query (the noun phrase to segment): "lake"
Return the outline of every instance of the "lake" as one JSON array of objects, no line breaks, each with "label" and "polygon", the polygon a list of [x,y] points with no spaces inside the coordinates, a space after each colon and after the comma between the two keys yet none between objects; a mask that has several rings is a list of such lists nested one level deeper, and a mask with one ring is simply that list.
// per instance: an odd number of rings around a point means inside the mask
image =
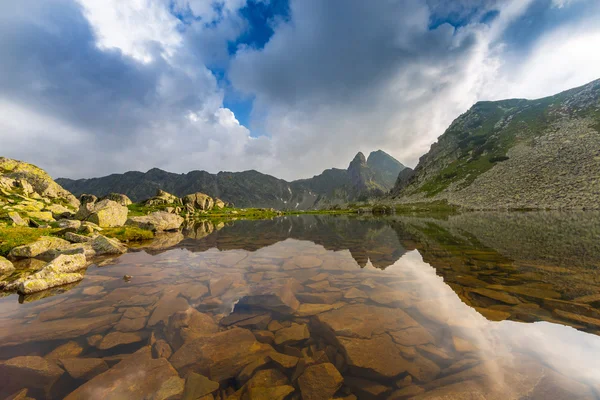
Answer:
[{"label": "lake", "polygon": [[20,398],[79,399],[455,399],[600,399],[600,214],[590,212],[480,213],[438,217],[410,216],[287,216],[271,220],[197,224],[180,233],[171,233],[115,259],[103,259],[88,267],[84,280],[78,284],[30,296],[6,295],[0,302],[0,399],[19,392]]}]

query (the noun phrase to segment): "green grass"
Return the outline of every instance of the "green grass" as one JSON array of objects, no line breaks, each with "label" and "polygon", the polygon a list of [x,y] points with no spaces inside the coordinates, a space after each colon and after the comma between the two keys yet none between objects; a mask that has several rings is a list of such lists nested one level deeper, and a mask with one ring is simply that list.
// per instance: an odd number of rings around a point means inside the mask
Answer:
[{"label": "green grass", "polygon": [[417,203],[399,204],[395,206],[395,210],[397,214],[416,214],[439,215],[439,214],[450,215],[458,214],[460,209],[458,206],[453,205],[449,204],[446,200],[439,200],[441,201],[423,202]]},{"label": "green grass", "polygon": [[123,242],[127,242],[148,240],[152,239],[154,235],[152,231],[142,229],[137,227],[131,226],[123,226],[121,227],[107,228],[103,228],[101,234],[108,237],[118,239]]},{"label": "green grass", "polygon": [[48,236],[54,234],[58,229],[50,228],[46,229],[12,226],[14,227],[0,227],[0,255],[4,256],[7,255],[12,248],[33,242],[42,236]]}]

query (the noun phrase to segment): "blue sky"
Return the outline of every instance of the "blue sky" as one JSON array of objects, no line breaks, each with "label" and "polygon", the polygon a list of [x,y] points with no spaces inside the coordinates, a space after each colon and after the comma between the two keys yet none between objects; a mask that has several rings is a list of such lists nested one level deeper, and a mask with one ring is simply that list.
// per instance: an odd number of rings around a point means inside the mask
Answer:
[{"label": "blue sky", "polygon": [[358,151],[383,150],[412,167],[450,123],[477,101],[519,97],[533,98],[549,95],[600,78],[600,2],[594,0],[413,0],[370,2],[357,0],[23,0],[16,2],[0,2],[0,129],[1,155],[33,162],[48,170],[53,176],[86,177],[157,167],[178,173],[201,168],[212,172],[254,169],[287,179],[309,177],[331,167],[344,168]]}]

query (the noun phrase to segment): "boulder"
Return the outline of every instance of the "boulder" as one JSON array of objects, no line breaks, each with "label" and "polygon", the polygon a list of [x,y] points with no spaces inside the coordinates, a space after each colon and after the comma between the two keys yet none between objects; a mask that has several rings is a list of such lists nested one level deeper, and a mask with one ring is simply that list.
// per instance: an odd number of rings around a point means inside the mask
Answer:
[{"label": "boulder", "polygon": [[97,255],[114,254],[122,254],[127,252],[127,247],[121,244],[118,240],[114,239],[108,238],[102,235],[97,235],[91,242],[92,249],[96,252]]},{"label": "boulder", "polygon": [[72,232],[66,232],[64,236],[65,239],[72,243],[87,243],[92,241],[94,239],[92,237],[77,234]]},{"label": "boulder", "polygon": [[153,197],[149,199],[144,202],[145,205],[150,206],[170,204],[181,204],[181,200],[178,197],[160,189],[158,189],[157,194]]},{"label": "boulder", "polygon": [[54,218],[70,217],[70,216],[74,215],[74,211],[62,205],[58,204],[50,204],[45,207],[45,211],[47,211],[51,213]]},{"label": "boulder", "polygon": [[322,364],[314,365],[307,367],[301,376],[299,377],[298,382],[303,400],[327,400],[333,397],[333,396],[341,386],[343,382],[343,378],[333,364],[329,363],[324,363]]},{"label": "boulder", "polygon": [[107,199],[94,203],[90,203],[83,205],[77,213],[76,218],[94,223],[101,227],[115,227],[124,225],[127,220],[128,208],[117,203],[117,202]]},{"label": "boulder", "polygon": [[130,198],[124,194],[116,193],[110,193],[102,198],[102,200],[106,199],[111,200],[123,206],[127,206],[131,204],[132,204],[132,202]]},{"label": "boulder", "polygon": [[126,221],[126,225],[136,226],[143,229],[154,231],[167,231],[179,229],[184,220],[181,216],[166,212],[161,211],[157,212],[154,212],[148,215],[131,217]]},{"label": "boulder", "polygon": [[0,256],[0,277],[8,275],[12,273],[15,269],[12,263],[4,257]]},{"label": "boulder", "polygon": [[71,341],[59,346],[54,349],[49,353],[44,356],[45,360],[57,361],[62,358],[75,358],[79,356],[83,353],[84,349],[80,344],[75,341]]},{"label": "boulder", "polygon": [[67,400],[86,399],[152,399],[161,400],[181,397],[184,390],[184,380],[180,378],[169,362],[164,358],[152,359],[150,347],[146,346],[124,359],[109,370],[88,381],[66,397]]},{"label": "boulder", "polygon": [[100,341],[96,347],[101,350],[106,350],[118,346],[126,344],[137,343],[145,339],[148,336],[141,333],[135,332],[123,332],[113,331],[108,334]]},{"label": "boulder", "polygon": [[43,170],[31,164],[16,160],[0,157],[0,169],[4,178],[8,178],[7,184],[9,181],[15,187],[20,187],[26,196],[36,194],[44,198],[62,200],[76,209],[79,205],[79,201],[73,195],[58,184]]},{"label": "boulder", "polygon": [[218,198],[215,198],[214,201],[214,207],[220,209],[222,209],[226,207],[226,203],[222,200]]},{"label": "boulder", "polygon": [[71,244],[67,241],[59,238],[46,236],[39,237],[39,239],[32,243],[20,246],[14,248],[10,251],[9,256],[16,258],[30,258],[35,257],[51,249],[58,249],[67,247]]},{"label": "boulder", "polygon": [[53,213],[49,211],[30,211],[26,213],[28,217],[39,221],[48,222],[54,222],[55,220],[53,216]]},{"label": "boulder", "polygon": [[82,224],[82,222],[78,220],[72,220],[64,219],[57,222],[58,226],[59,227],[65,229],[74,229],[76,230],[80,228]]},{"label": "boulder", "polygon": [[21,217],[19,213],[14,211],[8,213],[8,216],[12,221],[15,226],[28,226],[29,222]]},{"label": "boulder", "polygon": [[203,193],[197,192],[197,193],[186,195],[182,200],[184,205],[191,205],[194,209],[206,211],[211,210],[214,206],[214,200],[209,196]]},{"label": "boulder", "polygon": [[5,396],[25,387],[30,388],[42,389],[48,394],[53,384],[63,375],[64,371],[52,361],[48,361],[38,356],[23,356],[16,357],[0,363],[0,395]]},{"label": "boulder", "polygon": [[167,339],[174,348],[178,349],[186,342],[201,337],[213,334],[218,332],[218,327],[212,317],[207,314],[202,313],[193,308],[190,308],[185,311],[180,311],[175,313],[170,316],[167,326]]}]

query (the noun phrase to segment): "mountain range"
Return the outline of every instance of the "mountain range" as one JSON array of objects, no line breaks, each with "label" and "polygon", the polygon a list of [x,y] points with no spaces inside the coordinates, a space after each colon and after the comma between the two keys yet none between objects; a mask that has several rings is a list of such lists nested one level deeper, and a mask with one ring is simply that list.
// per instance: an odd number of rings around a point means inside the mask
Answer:
[{"label": "mountain range", "polygon": [[201,192],[234,204],[238,207],[271,207],[279,209],[308,209],[364,200],[386,194],[394,185],[399,172],[405,168],[400,162],[381,150],[370,153],[367,159],[360,151],[346,169],[328,169],[313,177],[289,182],[254,170],[239,172],[221,172],[214,174],[203,171],[193,171],[183,174],[172,173],[155,168],[145,172],[132,171],[98,178],[73,180],[59,177],[56,182],[74,194],[79,195],[84,193],[103,196],[113,192],[126,194],[135,202],[142,201],[155,195],[158,188],[181,197],[191,193]]}]

